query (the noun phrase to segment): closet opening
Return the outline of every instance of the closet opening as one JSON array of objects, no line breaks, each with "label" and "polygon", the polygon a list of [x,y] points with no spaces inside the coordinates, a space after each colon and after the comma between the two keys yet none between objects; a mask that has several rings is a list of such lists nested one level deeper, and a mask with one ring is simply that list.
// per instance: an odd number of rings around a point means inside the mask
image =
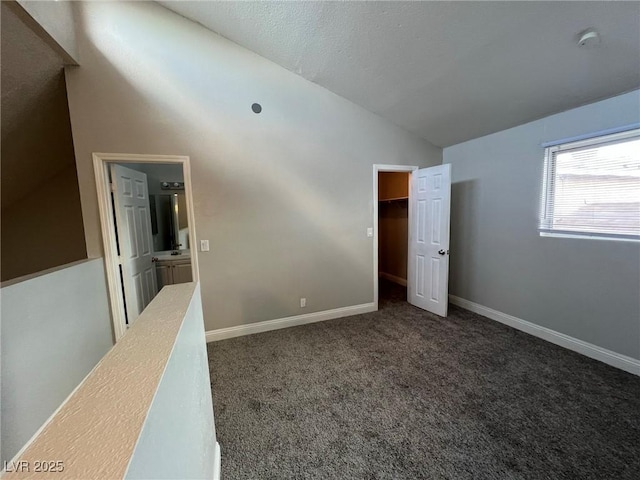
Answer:
[{"label": "closet opening", "polygon": [[409,223],[409,192],[410,172],[378,172],[378,264],[379,300],[381,309],[387,303],[392,302],[407,301],[407,274]]},{"label": "closet opening", "polygon": [[415,166],[387,165],[373,164],[373,222],[374,226],[373,271],[374,299],[375,309],[379,308],[379,298],[391,305],[406,301],[412,305],[443,317],[447,317],[448,299],[449,240],[451,182],[451,164],[445,164],[423,168]]}]

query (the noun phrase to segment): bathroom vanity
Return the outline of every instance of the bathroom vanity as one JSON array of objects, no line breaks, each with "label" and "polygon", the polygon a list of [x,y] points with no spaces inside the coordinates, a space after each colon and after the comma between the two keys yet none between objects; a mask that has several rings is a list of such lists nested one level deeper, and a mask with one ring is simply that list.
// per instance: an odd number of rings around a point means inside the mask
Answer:
[{"label": "bathroom vanity", "polygon": [[190,251],[186,250],[181,250],[179,255],[171,255],[172,251],[160,252],[156,252],[153,257],[155,263],[159,291],[163,286],[168,285],[191,282],[193,280]]}]

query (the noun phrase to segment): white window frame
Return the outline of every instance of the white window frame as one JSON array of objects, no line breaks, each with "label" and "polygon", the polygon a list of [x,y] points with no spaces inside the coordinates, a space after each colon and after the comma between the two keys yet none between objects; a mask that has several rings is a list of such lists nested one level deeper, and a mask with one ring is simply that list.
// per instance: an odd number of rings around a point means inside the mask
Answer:
[{"label": "white window frame", "polygon": [[545,146],[543,178],[540,211],[539,234],[543,237],[580,238],[627,241],[640,242],[640,235],[630,235],[554,229],[553,222],[555,167],[556,153],[598,145],[613,143],[632,138],[640,138],[640,128],[634,128],[626,131],[609,134],[595,136],[577,141],[569,141]]}]

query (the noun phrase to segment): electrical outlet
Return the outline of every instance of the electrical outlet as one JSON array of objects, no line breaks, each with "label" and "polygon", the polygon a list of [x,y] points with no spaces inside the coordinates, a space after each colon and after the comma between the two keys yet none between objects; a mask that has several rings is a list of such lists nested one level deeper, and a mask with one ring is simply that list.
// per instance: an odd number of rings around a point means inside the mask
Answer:
[{"label": "electrical outlet", "polygon": [[302,297],[300,299],[300,306],[301,308],[305,308],[306,306],[306,298]]},{"label": "electrical outlet", "polygon": [[202,252],[209,251],[209,240],[200,240],[200,249]]},{"label": "electrical outlet", "polygon": [[367,227],[367,237],[373,237],[373,228],[369,227],[368,229]]}]

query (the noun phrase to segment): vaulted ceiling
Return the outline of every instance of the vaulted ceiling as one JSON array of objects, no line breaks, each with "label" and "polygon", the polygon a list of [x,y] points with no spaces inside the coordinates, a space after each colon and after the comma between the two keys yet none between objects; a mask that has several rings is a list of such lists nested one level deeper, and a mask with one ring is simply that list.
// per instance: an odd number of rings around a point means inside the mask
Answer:
[{"label": "vaulted ceiling", "polygon": [[[633,89],[640,86],[640,2],[315,2],[192,2],[160,1],[168,8],[391,121],[439,146],[448,146]],[[593,26],[600,34],[600,44],[591,48],[577,46],[577,34]]]}]

